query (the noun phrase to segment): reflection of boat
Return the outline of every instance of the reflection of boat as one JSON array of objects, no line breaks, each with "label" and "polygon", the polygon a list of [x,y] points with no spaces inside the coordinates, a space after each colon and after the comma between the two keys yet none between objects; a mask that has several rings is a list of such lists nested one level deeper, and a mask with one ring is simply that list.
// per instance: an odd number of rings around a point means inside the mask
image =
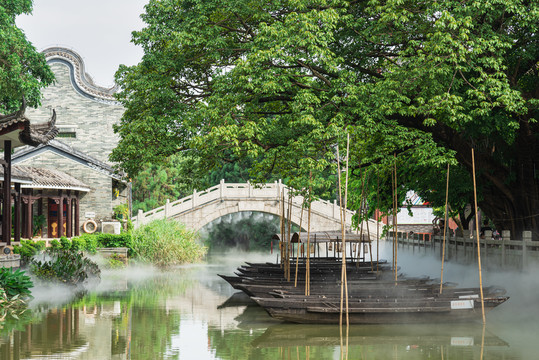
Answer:
[{"label": "reflection of boat", "polygon": [[242,313],[235,317],[234,320],[238,322],[238,328],[243,329],[264,329],[268,328],[268,326],[281,323],[280,321],[273,318],[269,316],[267,312],[258,305],[254,304],[255,305],[246,306]]},{"label": "reflection of boat", "polygon": [[[341,338],[340,326],[330,325],[321,325],[317,326],[294,324],[278,324],[270,327],[250,344],[256,348],[273,347],[320,346],[339,346],[342,341],[348,340],[348,346],[361,345],[392,345],[429,346],[443,345],[464,346],[481,346],[483,338],[483,325],[455,325],[439,324],[427,326],[423,325],[372,325],[350,326],[347,338]],[[487,330],[484,337],[484,346],[490,346],[509,347],[506,342]],[[346,335],[346,329],[343,329],[343,334]]]},{"label": "reflection of boat", "polygon": [[222,309],[228,307],[246,306],[250,305],[254,305],[255,303],[246,293],[242,292],[236,292],[220,305],[216,308],[218,309]]}]

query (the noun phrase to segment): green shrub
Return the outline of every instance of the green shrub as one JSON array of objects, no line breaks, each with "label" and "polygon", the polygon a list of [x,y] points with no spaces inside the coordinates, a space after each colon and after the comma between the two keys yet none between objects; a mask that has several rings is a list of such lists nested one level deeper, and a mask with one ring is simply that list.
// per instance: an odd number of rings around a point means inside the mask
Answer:
[{"label": "green shrub", "polygon": [[67,237],[63,236],[60,239],[61,248],[65,250],[69,250],[71,248],[72,244],[70,240]]},{"label": "green shrub", "polygon": [[98,239],[99,247],[111,248],[116,247],[124,247],[131,248],[131,234],[127,233],[115,234],[110,234],[102,233],[98,235]]},{"label": "green shrub", "polygon": [[97,248],[104,248],[125,247],[129,249],[127,254],[132,255],[131,244],[131,234],[128,233],[116,234],[96,233],[98,234],[84,234],[79,237],[73,238],[73,242],[76,239],[81,239],[85,241],[85,250],[90,253],[95,254]]},{"label": "green shrub", "polygon": [[22,263],[27,264],[30,260],[30,259],[38,253],[38,249],[36,247],[36,243],[30,240],[21,240],[20,245],[21,246],[17,246],[17,245],[13,247],[13,252],[20,255]]},{"label": "green shrub", "polygon": [[14,271],[9,268],[0,268],[0,286],[6,294],[8,299],[10,299],[18,295],[21,297],[28,297],[31,293],[30,288],[32,288],[33,284],[29,276],[26,275],[25,272],[18,269]]},{"label": "green shrub", "polygon": [[86,242],[84,238],[80,238],[80,237],[78,238],[73,238],[71,242],[71,249],[73,249],[75,251],[84,251],[86,248]]},{"label": "green shrub", "polygon": [[57,250],[61,249],[61,243],[56,239],[55,239],[50,242],[51,248],[51,249],[56,250]]},{"label": "green shrub", "polygon": [[208,249],[198,243],[199,239],[197,232],[188,230],[183,225],[176,221],[170,220],[156,220],[135,230],[131,240],[131,244],[135,257],[139,260],[161,266],[165,266],[200,261]]},{"label": "green shrub", "polygon": [[35,246],[36,250],[41,251],[42,251],[46,249],[46,241],[44,240],[40,240],[35,242]]},{"label": "green shrub", "polygon": [[85,243],[85,251],[91,254],[95,254],[97,251],[98,243],[97,238],[93,237],[84,237],[80,239],[83,239]]},{"label": "green shrub", "polygon": [[81,283],[91,277],[100,277],[100,270],[96,263],[85,257],[82,252],[78,252],[70,250],[61,249],[59,250],[52,250],[47,253],[50,255],[50,260],[41,260],[33,259],[31,265],[31,271],[40,279],[48,281],[57,281],[73,285]]}]

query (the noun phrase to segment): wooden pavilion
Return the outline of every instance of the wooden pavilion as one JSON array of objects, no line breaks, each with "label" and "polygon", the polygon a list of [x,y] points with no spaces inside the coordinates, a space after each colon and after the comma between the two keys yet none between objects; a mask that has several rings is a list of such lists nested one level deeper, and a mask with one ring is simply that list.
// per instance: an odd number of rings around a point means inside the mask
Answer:
[{"label": "wooden pavilion", "polygon": [[[12,225],[14,225],[14,231],[15,241],[20,240],[21,229],[23,225],[21,222],[21,208],[22,198],[21,185],[31,180],[23,174],[19,173],[12,176],[11,154],[14,148],[26,145],[35,146],[46,143],[51,140],[58,134],[58,130],[55,125],[56,115],[54,111],[49,122],[42,124],[31,124],[30,120],[25,116],[26,103],[23,98],[23,103],[20,110],[10,114],[4,115],[0,115],[0,148],[4,153],[4,158],[0,160],[2,166],[1,191],[1,238],[3,245],[11,245],[11,239]],[[14,224],[12,224],[12,199],[15,199]]]}]

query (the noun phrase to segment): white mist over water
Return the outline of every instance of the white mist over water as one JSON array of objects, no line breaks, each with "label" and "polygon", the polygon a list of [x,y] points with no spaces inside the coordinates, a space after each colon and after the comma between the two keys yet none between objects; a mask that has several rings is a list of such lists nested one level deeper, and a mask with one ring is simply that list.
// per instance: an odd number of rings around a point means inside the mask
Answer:
[{"label": "white mist over water", "polygon": [[[533,264],[524,271],[504,270],[497,268],[482,268],[482,282],[484,287],[493,286],[500,286],[506,289],[509,300],[487,313],[486,320],[487,330],[506,341],[523,356],[517,358],[535,359],[539,358],[539,342],[537,341],[539,333],[539,264]],[[400,272],[410,276],[421,276],[425,275],[440,280],[441,270],[440,251],[434,252],[430,249],[416,248],[414,253],[411,249],[399,247],[397,253],[398,266],[400,266]],[[459,264],[449,261],[445,261],[443,278],[444,282],[457,282],[459,287],[479,287],[479,275],[477,259],[472,264],[466,265]],[[391,262],[392,256],[392,242],[380,242],[381,255]]]}]

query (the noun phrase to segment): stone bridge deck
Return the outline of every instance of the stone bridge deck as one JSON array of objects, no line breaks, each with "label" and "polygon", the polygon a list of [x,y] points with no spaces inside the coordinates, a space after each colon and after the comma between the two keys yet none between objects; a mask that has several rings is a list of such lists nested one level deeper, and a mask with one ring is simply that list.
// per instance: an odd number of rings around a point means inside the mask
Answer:
[{"label": "stone bridge deck", "polygon": [[[288,207],[289,193],[293,191],[280,182],[270,183],[255,187],[249,183],[225,183],[223,179],[220,184],[199,192],[195,190],[193,194],[173,202],[167,201],[165,205],[147,212],[140,210],[136,217],[131,218],[135,228],[157,219],[172,218],[184,223],[187,227],[196,230],[223,216],[233,213],[245,211],[251,211],[269,213],[277,216],[281,216],[281,200],[284,193],[285,208]],[[340,230],[340,221],[339,206],[336,201],[331,202],[323,200],[312,201],[311,208],[311,231],[323,231]],[[294,224],[299,225],[301,216],[301,209],[304,197],[295,195],[292,199],[292,214],[291,219]],[[369,219],[369,225],[363,224],[370,227],[371,238],[375,238],[377,222]],[[346,210],[346,229],[349,230],[351,225],[351,219],[354,214],[352,210]],[[307,211],[303,210],[302,228],[307,228]]]}]

